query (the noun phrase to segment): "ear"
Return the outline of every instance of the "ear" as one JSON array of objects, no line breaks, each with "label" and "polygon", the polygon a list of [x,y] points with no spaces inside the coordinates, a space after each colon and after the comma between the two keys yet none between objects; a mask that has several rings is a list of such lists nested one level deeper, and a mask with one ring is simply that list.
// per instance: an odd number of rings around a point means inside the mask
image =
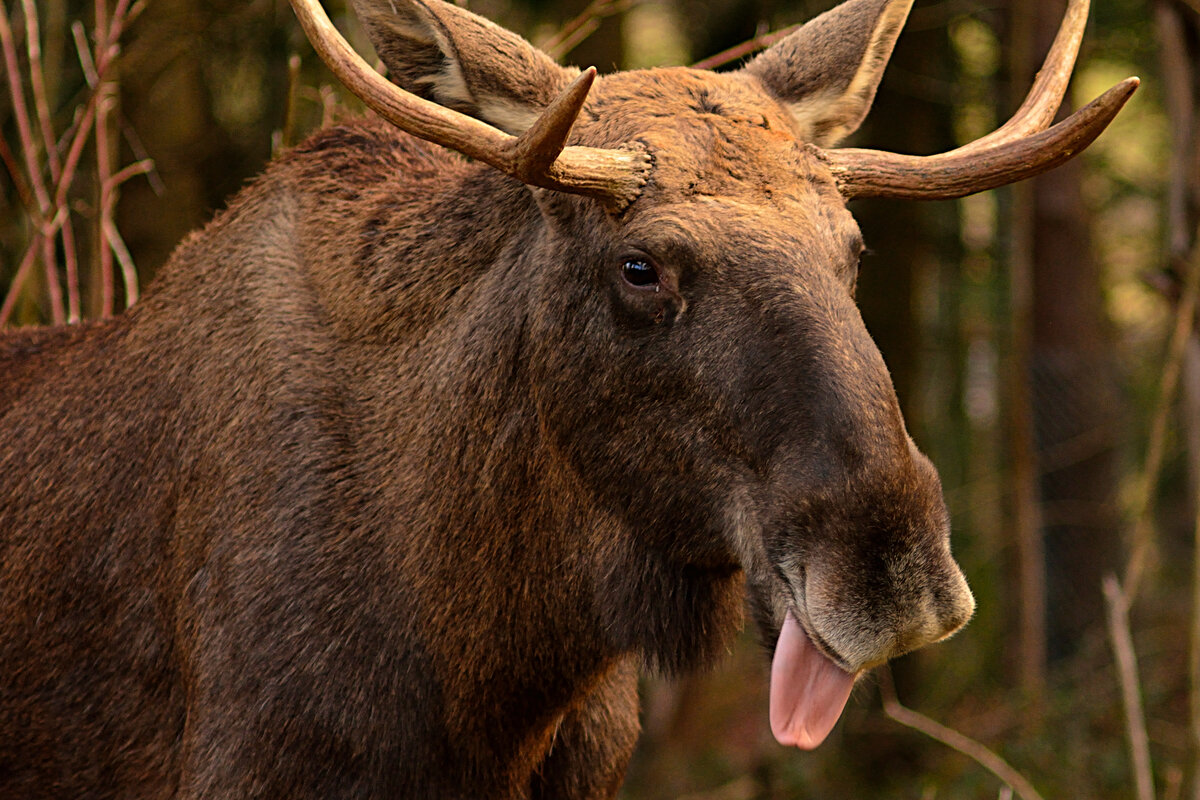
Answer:
[{"label": "ear", "polygon": [[763,53],[745,67],[744,71],[759,79],[768,90],[790,110],[804,140],[820,146],[832,146],[858,128],[868,112],[896,41],[914,0],[849,0],[814,19]]},{"label": "ear", "polygon": [[580,72],[563,67],[522,38],[466,10],[439,0],[352,0],[356,12],[392,80],[407,91],[478,118],[514,135],[524,132],[543,110]]}]

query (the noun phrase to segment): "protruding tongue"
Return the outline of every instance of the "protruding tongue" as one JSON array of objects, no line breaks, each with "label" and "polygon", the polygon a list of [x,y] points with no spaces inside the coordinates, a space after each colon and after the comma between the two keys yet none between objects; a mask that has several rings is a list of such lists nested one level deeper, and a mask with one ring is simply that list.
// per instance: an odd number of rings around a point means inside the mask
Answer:
[{"label": "protruding tongue", "polygon": [[810,750],[819,745],[831,731],[846,703],[854,683],[854,676],[840,668],[815,647],[803,629],[789,612],[785,619],[773,657],[770,688],[770,722],[773,734],[780,743]]}]

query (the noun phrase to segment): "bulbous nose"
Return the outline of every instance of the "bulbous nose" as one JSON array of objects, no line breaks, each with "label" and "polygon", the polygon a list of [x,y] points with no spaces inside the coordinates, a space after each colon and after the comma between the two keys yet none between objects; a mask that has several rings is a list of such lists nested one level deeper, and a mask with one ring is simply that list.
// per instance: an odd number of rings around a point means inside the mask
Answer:
[{"label": "bulbous nose", "polygon": [[950,552],[950,522],[935,469],[927,459],[912,446],[887,470],[867,472],[862,482],[849,481],[813,514],[811,508],[801,524],[813,531],[805,565],[805,610],[814,632],[853,670],[866,669],[946,637],[963,627],[973,614],[975,603],[963,573]]},{"label": "bulbous nose", "polygon": [[857,671],[871,668],[899,656],[948,637],[963,627],[974,613],[975,603],[962,571],[949,555],[948,548],[937,548],[944,552],[909,551],[876,575],[860,573],[853,577],[813,564],[805,579],[806,613],[814,632],[833,650],[848,670]]},{"label": "bulbous nose", "polygon": [[939,605],[938,612],[941,623],[941,633],[935,641],[948,637],[963,627],[973,615],[975,608],[975,599],[960,568],[955,563],[954,568],[954,576],[949,594],[948,602],[944,602]]},{"label": "bulbous nose", "polygon": [[963,627],[974,613],[975,602],[964,575],[947,550],[943,563],[926,571],[926,584],[920,590],[921,599],[910,604],[908,618],[898,628],[895,640],[889,652],[880,654],[879,661],[887,660],[949,637]]}]

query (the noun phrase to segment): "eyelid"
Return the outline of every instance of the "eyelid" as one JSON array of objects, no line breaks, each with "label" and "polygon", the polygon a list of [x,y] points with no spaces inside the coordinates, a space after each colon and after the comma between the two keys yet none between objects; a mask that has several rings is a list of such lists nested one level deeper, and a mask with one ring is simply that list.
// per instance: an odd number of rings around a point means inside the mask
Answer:
[{"label": "eyelid", "polygon": [[638,244],[631,243],[623,247],[621,261],[634,260],[644,260],[653,265],[658,264],[655,258],[648,253],[648,249]]}]

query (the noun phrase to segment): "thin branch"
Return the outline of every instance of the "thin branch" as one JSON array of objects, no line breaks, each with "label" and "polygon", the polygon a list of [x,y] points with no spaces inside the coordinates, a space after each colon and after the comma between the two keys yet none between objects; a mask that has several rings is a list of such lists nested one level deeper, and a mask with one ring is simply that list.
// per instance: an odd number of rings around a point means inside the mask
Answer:
[{"label": "thin branch", "polygon": [[[109,112],[115,99],[109,92],[113,88],[106,82],[102,82],[97,92],[104,95],[98,103],[94,131],[95,139],[97,180],[100,184],[98,226],[100,245],[97,253],[102,289],[101,316],[110,317],[115,311],[115,298],[113,276],[113,249],[107,245],[108,233],[112,226],[117,194],[112,183],[112,154],[109,139]],[[105,0],[97,0],[99,5]]]},{"label": "thin branch", "polygon": [[576,29],[556,47],[551,54],[557,60],[569,53],[594,34],[600,28],[600,21],[596,19],[589,19]]},{"label": "thin branch", "polygon": [[62,176],[60,182],[55,188],[55,204],[61,206],[65,203],[67,194],[73,182],[76,171],[81,160],[85,145],[90,138],[91,125],[95,111],[94,97],[89,103],[72,135],[72,141],[64,160]]},{"label": "thin branch", "polygon": [[96,223],[98,245],[96,253],[101,284],[101,316],[110,317],[115,311],[115,295],[113,261],[113,251],[108,242],[116,199],[116,193],[111,183],[113,168],[113,149],[109,140],[110,124],[109,115],[116,101],[116,87],[109,83],[100,64],[106,62],[108,53],[113,44],[108,35],[109,31],[107,0],[94,0],[95,53],[98,64],[97,74],[100,80],[93,88],[97,98],[94,125],[96,168],[96,174],[99,185],[98,216]]},{"label": "thin branch", "polygon": [[1153,507],[1156,491],[1164,457],[1168,426],[1179,381],[1181,367],[1188,340],[1192,332],[1200,289],[1200,247],[1188,261],[1171,335],[1150,431],[1145,464],[1134,501],[1133,518],[1132,550],[1121,585],[1131,604],[1136,598],[1154,542]]},{"label": "thin branch", "polygon": [[[1194,546],[1193,553],[1192,617],[1190,636],[1189,663],[1189,707],[1191,742],[1193,761],[1193,772],[1192,779],[1195,798],[1200,798],[1200,502],[1197,501],[1193,535]],[[1195,496],[1200,499],[1200,486]]]},{"label": "thin branch", "polygon": [[1164,789],[1162,796],[1162,800],[1177,800],[1181,797],[1183,784],[1183,770],[1174,764],[1166,768],[1165,774]]},{"label": "thin branch", "polygon": [[32,216],[36,214],[36,201],[28,184],[21,174],[21,169],[14,154],[4,138],[0,136],[0,159],[4,164],[16,190],[21,203],[25,208],[27,213]]},{"label": "thin branch", "polygon": [[[1165,110],[1171,123],[1172,148],[1168,172],[1170,178],[1167,195],[1167,239],[1169,252],[1174,261],[1180,261],[1195,247],[1200,247],[1188,218],[1194,173],[1189,168],[1189,150],[1200,145],[1192,129],[1197,121],[1193,48],[1189,46],[1188,29],[1192,27],[1185,7],[1179,3],[1161,0],[1153,5],[1159,45],[1159,58]],[[1192,499],[1196,517],[1193,521],[1193,560],[1191,624],[1188,659],[1190,758],[1192,765],[1192,800],[1200,800],[1200,464],[1196,460],[1200,455],[1200,384],[1200,341],[1194,329],[1189,336],[1183,362],[1183,412],[1188,432],[1193,482]],[[1167,280],[1168,286],[1164,293],[1173,303],[1179,301],[1177,284]],[[1190,0],[1191,9],[1200,15],[1200,2]],[[1173,793],[1169,780],[1167,798]]]},{"label": "thin branch", "polygon": [[87,42],[87,35],[82,23],[77,20],[71,26],[73,38],[81,67],[88,86],[94,89],[99,84],[99,76]]},{"label": "thin branch", "polygon": [[761,35],[697,62],[691,66],[697,69],[714,69],[739,60],[751,54],[768,47],[781,40],[801,27],[800,25],[793,25],[783,29]]},{"label": "thin branch", "polygon": [[32,239],[9,286],[8,292],[0,309],[0,327],[5,327],[14,309],[22,288],[36,260],[38,251],[43,249],[47,241],[52,241],[67,215],[66,209],[60,209],[59,214],[45,226],[34,231]]},{"label": "thin branch", "polygon": [[36,159],[36,145],[33,133],[31,120],[26,103],[21,78],[21,72],[8,14],[6,3],[0,0],[0,48],[2,48],[13,112],[28,178],[41,214],[48,218],[49,198],[45,191],[45,184],[40,180],[42,171]]},{"label": "thin branch", "polygon": [[292,54],[288,60],[288,79],[284,122],[280,133],[278,150],[289,148],[295,144],[297,119],[300,90],[302,85],[301,72],[301,57],[297,54]]},{"label": "thin branch", "polygon": [[997,754],[981,743],[902,705],[898,699],[889,667],[885,666],[877,670],[884,711],[888,717],[901,724],[914,729],[970,758],[989,771],[1024,800],[1044,800],[1027,779]]},{"label": "thin branch", "polygon": [[139,298],[138,276],[132,257],[115,224],[111,218],[105,218],[103,222],[103,231],[105,240],[121,267],[125,296],[125,308],[127,309],[136,303]]},{"label": "thin branch", "polygon": [[41,233],[36,231],[9,286],[8,292],[3,302],[0,306],[0,327],[6,326],[13,311],[22,288],[36,260],[37,253],[41,246]]},{"label": "thin branch", "polygon": [[157,170],[156,165],[136,131],[124,116],[120,116],[119,120],[122,139],[129,147],[136,161],[145,161],[151,164],[150,170],[145,173],[148,184],[158,197],[166,194],[167,188]]},{"label": "thin branch", "polygon": [[[13,115],[16,122],[28,179],[38,206],[39,226],[44,227],[53,215],[53,209],[37,156],[37,147],[20,77],[20,70],[6,3],[0,0],[0,50],[2,50],[13,108]],[[61,291],[59,286],[53,240],[42,238],[41,251],[52,318],[55,324],[64,323],[66,317]]]},{"label": "thin branch", "polygon": [[[59,139],[54,131],[43,70],[39,23],[35,0],[22,0],[29,65],[29,80],[36,119],[31,118],[7,5],[0,0],[0,44],[25,169],[6,142],[0,142],[0,154],[26,207],[33,229],[31,242],[1,307],[0,320],[8,320],[39,256],[43,264],[52,322],[79,321],[82,312],[78,252],[68,200],[83,153],[93,134],[97,135],[97,175],[101,199],[97,225],[98,257],[111,285],[113,256],[120,264],[125,283],[127,303],[137,299],[138,289],[132,259],[112,220],[120,185],[137,174],[152,174],[153,163],[144,159],[115,172],[114,151],[109,134],[117,87],[110,74],[120,54],[119,36],[128,24],[146,5],[140,0],[117,0],[110,16],[107,0],[95,0],[95,47],[89,47],[88,34],[79,21],[70,26],[82,69],[91,91],[68,130]],[[66,304],[59,278],[55,241],[61,234],[65,276]],[[38,156],[45,151],[45,164]]]},{"label": "thin branch", "polygon": [[154,162],[149,159],[145,159],[126,166],[115,173],[108,179],[108,186],[110,190],[114,189],[129,180],[140,175],[151,173],[154,169]]},{"label": "thin branch", "polygon": [[[62,177],[62,165],[49,108],[49,99],[44,80],[42,53],[40,47],[40,29],[35,4],[30,0],[22,0],[26,23],[26,32],[31,84],[39,123],[44,143],[51,184],[60,184]],[[78,255],[74,231],[69,212],[65,207],[65,197],[60,198],[56,191],[54,202],[56,213],[65,213],[61,230],[67,294],[67,322],[79,322],[81,317],[79,284]]]},{"label": "thin branch", "polygon": [[64,218],[61,234],[63,243],[64,263],[67,288],[68,318],[68,323],[78,323],[81,319],[79,272],[77,246],[71,221],[69,208],[64,205],[60,210]]},{"label": "thin branch", "polygon": [[[1192,335],[1200,288],[1200,245],[1196,245],[1184,269],[1183,287],[1175,308],[1175,318],[1150,431],[1146,460],[1135,500],[1131,552],[1122,581],[1111,575],[1104,578],[1103,587],[1108,609],[1110,639],[1117,662],[1126,717],[1132,767],[1136,780],[1139,800],[1154,800],[1154,783],[1134,646],[1129,629],[1128,613],[1136,598],[1154,542],[1153,506],[1164,454],[1167,429],[1189,340]],[[1195,240],[1200,241],[1200,230]]]},{"label": "thin branch", "polygon": [[1138,800],[1154,800],[1155,795],[1149,745],[1136,658],[1128,615],[1132,598],[1122,587],[1114,575],[1104,577],[1103,588],[1108,610],[1108,623],[1110,638],[1117,661],[1122,696],[1124,703],[1132,767],[1135,779]]},{"label": "thin branch", "polygon": [[39,127],[41,132],[52,182],[57,182],[61,166],[55,146],[55,135],[49,109],[49,101],[45,85],[40,40],[40,30],[36,7],[31,0],[21,0],[26,24],[26,44],[29,63],[31,88]]},{"label": "thin branch", "polygon": [[593,0],[579,15],[565,24],[550,38],[541,43],[541,49],[556,59],[562,58],[595,31],[602,19],[623,13],[633,7],[640,0]]},{"label": "thin branch", "polygon": [[339,106],[339,101],[336,93],[332,87],[327,84],[323,84],[318,91],[319,101],[322,111],[322,118],[321,127],[324,128],[332,124],[336,119]]}]

